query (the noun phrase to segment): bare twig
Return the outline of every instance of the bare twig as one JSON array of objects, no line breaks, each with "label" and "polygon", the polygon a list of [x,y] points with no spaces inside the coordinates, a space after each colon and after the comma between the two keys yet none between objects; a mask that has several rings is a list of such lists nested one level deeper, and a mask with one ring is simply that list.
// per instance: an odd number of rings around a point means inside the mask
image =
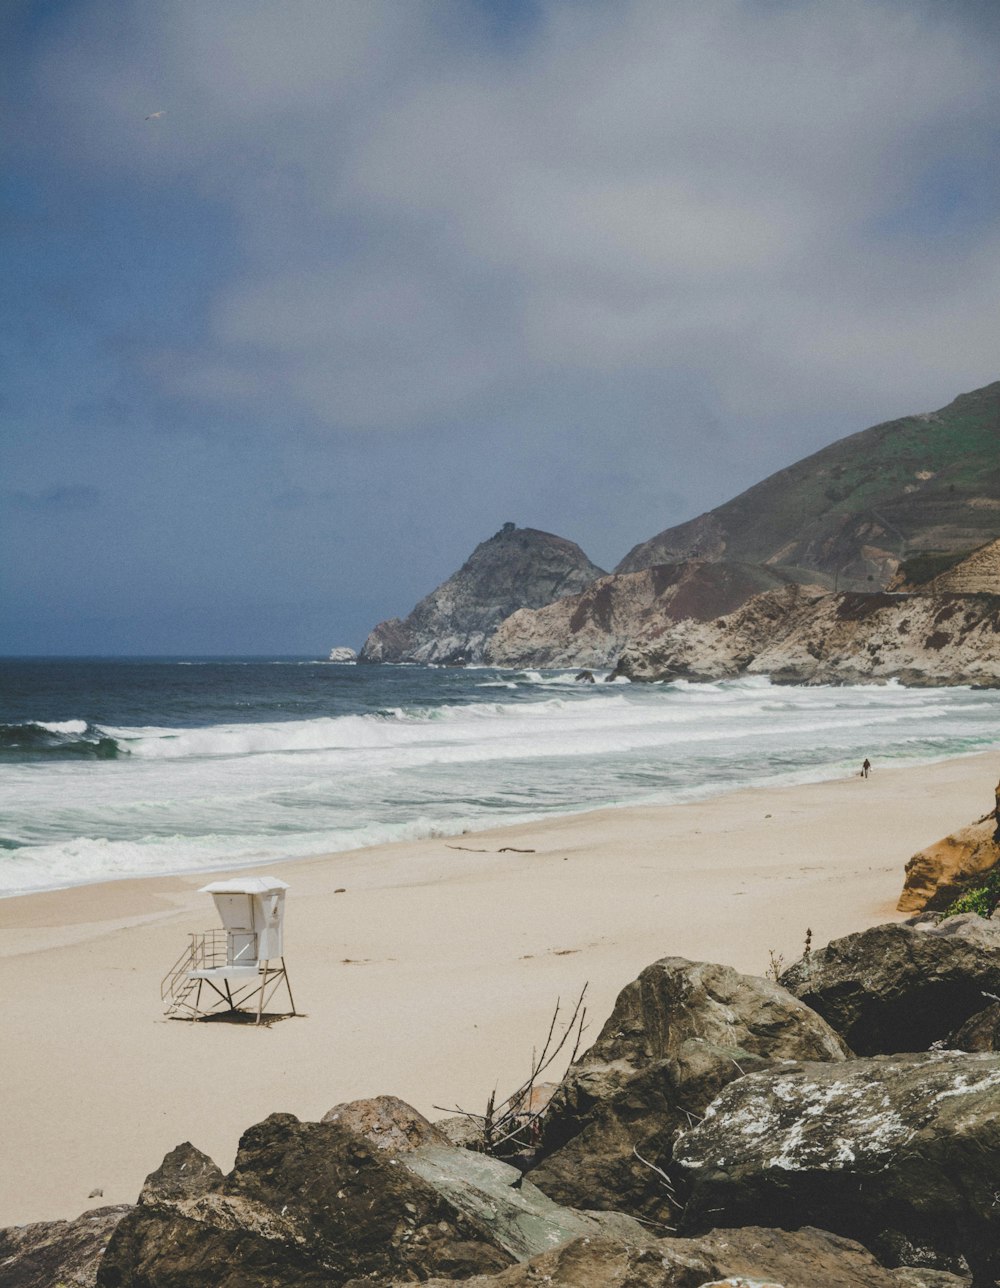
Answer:
[{"label": "bare twig", "polygon": [[446,848],[454,850],[477,853],[505,853],[510,852],[526,854],[532,854],[537,852],[533,849],[522,849],[510,846],[501,847],[493,852],[486,848],[481,848],[458,845],[446,844]]},{"label": "bare twig", "polygon": [[585,1027],[586,1009],[582,1004],[589,985],[585,984],[558,1039],[556,1034],[561,1008],[561,999],[557,1001],[545,1040],[540,1051],[533,1049],[528,1077],[509,1097],[497,1103],[495,1087],[488,1100],[485,1114],[474,1113],[456,1106],[454,1111],[474,1124],[478,1135],[478,1148],[484,1153],[496,1155],[506,1146],[513,1145],[517,1149],[529,1148],[536,1143],[540,1134],[540,1122],[548,1103],[537,1109],[532,1109],[533,1093],[540,1075],[553,1064],[573,1036],[571,1062],[576,1059]]},{"label": "bare twig", "polygon": [[640,1163],[652,1170],[660,1178],[661,1182],[673,1199],[676,1193],[675,1188],[668,1174],[658,1166],[645,1158],[640,1154],[636,1146],[633,1146],[633,1153]]}]

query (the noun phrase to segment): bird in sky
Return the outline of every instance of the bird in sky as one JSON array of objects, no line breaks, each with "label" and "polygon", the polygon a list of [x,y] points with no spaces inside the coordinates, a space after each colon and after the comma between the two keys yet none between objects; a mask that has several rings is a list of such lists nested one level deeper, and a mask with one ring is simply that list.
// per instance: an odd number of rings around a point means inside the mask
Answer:
[{"label": "bird in sky", "polygon": [[148,120],[155,120],[161,118],[166,115],[165,110],[161,110],[153,113],[149,115],[144,119]]}]

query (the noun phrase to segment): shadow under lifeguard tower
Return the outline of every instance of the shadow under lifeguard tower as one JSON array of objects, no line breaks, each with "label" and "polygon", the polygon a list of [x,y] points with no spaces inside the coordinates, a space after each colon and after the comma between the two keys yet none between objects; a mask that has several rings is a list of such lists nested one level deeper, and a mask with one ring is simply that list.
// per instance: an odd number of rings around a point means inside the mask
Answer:
[{"label": "shadow under lifeguard tower", "polygon": [[212,894],[223,928],[190,934],[190,942],[161,983],[161,994],[167,1017],[197,1020],[217,1017],[246,1018],[256,1010],[256,1024],[262,1023],[267,1005],[282,985],[287,993],[290,1010],[284,1014],[296,1014],[283,954],[283,923],[286,882],[270,877],[251,877],[212,882],[198,892]]}]

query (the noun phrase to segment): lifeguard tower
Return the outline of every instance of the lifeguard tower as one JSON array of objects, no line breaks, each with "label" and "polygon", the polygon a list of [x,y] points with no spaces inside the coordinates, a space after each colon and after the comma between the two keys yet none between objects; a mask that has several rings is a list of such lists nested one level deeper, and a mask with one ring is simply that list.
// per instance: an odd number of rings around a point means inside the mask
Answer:
[{"label": "lifeguard tower", "polygon": [[212,882],[198,892],[212,894],[223,927],[189,935],[191,941],[160,984],[167,1017],[199,1019],[219,1014],[251,1010],[256,1003],[256,1023],[260,1025],[266,1006],[282,983],[288,995],[289,1014],[296,1014],[283,954],[283,916],[287,883],[272,877],[251,877]]}]

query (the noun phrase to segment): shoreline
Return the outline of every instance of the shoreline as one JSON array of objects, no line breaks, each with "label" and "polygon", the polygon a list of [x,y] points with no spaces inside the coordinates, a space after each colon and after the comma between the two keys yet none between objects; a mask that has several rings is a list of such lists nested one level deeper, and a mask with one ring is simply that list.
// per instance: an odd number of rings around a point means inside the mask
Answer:
[{"label": "shoreline", "polygon": [[259,866],[289,882],[285,956],[296,1001],[307,1015],[266,1028],[163,1020],[158,985],[191,932],[215,924],[214,907],[197,889],[219,870],[98,882],[0,899],[0,971],[5,1003],[1,1032],[10,1091],[3,1116],[8,1157],[19,1161],[0,1181],[0,1225],[75,1216],[88,1208],[135,1200],[143,1179],[177,1143],[189,1139],[228,1171],[242,1130],[276,1110],[313,1120],[337,1102],[391,1091],[433,1118],[458,1106],[479,1110],[495,1084],[502,1096],[517,1086],[561,996],[565,1005],[588,981],[589,1041],[594,1040],[621,988],[649,963],[667,954],[723,962],[748,973],[765,973],[771,951],[792,963],[811,928],[815,945],[893,918],[909,855],[979,817],[992,802],[1000,756],[995,750],[876,771],[865,783],[856,777],[742,789],[679,804],[620,806]]},{"label": "shoreline", "polygon": [[[797,770],[775,775],[753,784],[680,788],[673,800],[653,799],[625,800],[503,820],[499,816],[494,823],[467,827],[457,832],[446,832],[433,825],[426,835],[376,841],[360,846],[288,857],[275,857],[224,865],[211,864],[174,871],[142,872],[94,876],[70,884],[33,887],[21,890],[0,890],[0,908],[9,901],[85,889],[92,886],[118,885],[131,882],[218,879],[227,874],[261,871],[269,867],[325,861],[336,856],[358,854],[399,846],[416,845],[431,841],[446,842],[486,832],[510,831],[553,824],[607,811],[666,809],[709,802],[717,798],[745,792],[781,790],[849,780],[853,773],[835,772],[833,765],[813,770]],[[881,773],[928,768],[953,760],[958,761],[993,755],[1000,761],[1000,747],[996,747],[901,761],[881,769]]]}]

